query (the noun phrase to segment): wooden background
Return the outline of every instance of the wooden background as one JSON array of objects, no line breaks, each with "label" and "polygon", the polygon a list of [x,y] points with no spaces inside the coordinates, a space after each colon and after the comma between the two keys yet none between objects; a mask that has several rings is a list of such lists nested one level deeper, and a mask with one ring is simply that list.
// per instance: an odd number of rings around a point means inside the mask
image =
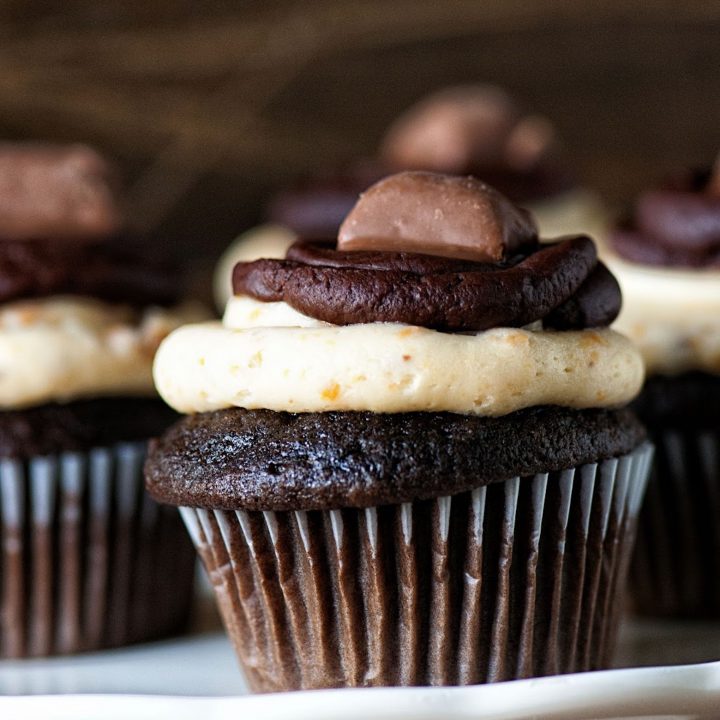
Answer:
[{"label": "wooden background", "polygon": [[121,162],[134,220],[199,266],[207,266],[227,240],[256,219],[260,202],[274,187],[303,172],[372,151],[384,126],[396,113],[425,92],[451,82],[496,81],[518,94],[531,108],[555,119],[568,154],[583,179],[599,188],[612,201],[623,201],[645,182],[671,166],[712,160],[720,146],[720,2],[704,0],[625,2],[605,0],[323,0],[287,2],[276,0],[117,0],[0,0],[0,134],[4,137],[91,141]]}]

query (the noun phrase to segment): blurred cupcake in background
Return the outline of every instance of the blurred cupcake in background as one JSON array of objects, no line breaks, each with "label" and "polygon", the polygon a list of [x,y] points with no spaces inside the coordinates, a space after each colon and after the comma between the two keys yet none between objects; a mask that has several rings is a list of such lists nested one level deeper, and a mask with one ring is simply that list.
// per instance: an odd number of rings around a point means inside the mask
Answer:
[{"label": "blurred cupcake in background", "polygon": [[636,610],[647,615],[720,618],[720,167],[713,168],[685,173],[639,195],[628,219],[610,235],[605,260],[621,284],[624,299],[623,308],[615,327],[635,340],[647,363],[648,379],[635,407],[649,429],[657,447],[655,466],[641,520],[632,581]]},{"label": "blurred cupcake in background", "polygon": [[203,315],[195,306],[178,306],[172,273],[136,252],[126,235],[112,167],[92,149],[81,145],[64,146],[29,144],[0,144],[0,531],[4,540],[0,562],[0,657],[13,658],[77,652],[161,637],[181,629],[189,616],[193,570],[192,550],[175,515],[156,505],[143,490],[141,471],[147,440],[172,422],[175,414],[155,395],[150,369],[158,343],[176,326]]},{"label": "blurred cupcake in background", "polygon": [[237,263],[224,321],[189,325],[173,332],[160,346],[154,368],[158,390],[176,410],[189,414],[152,443],[146,466],[147,487],[160,501],[179,506],[213,586],[220,611],[251,688],[256,691],[392,685],[460,685],[605,668],[612,657],[637,517],[651,454],[644,428],[626,406],[643,384],[642,359],[630,341],[608,328],[621,306],[619,286],[598,259],[593,241],[583,235],[543,244],[531,216],[478,179],[405,171],[382,180],[363,193],[335,239],[295,242],[282,258]]},{"label": "blurred cupcake in background", "polygon": [[300,238],[333,237],[362,190],[386,175],[403,170],[416,170],[458,175],[473,175],[495,187],[511,200],[532,212],[544,238],[583,233],[599,239],[604,237],[608,225],[607,212],[597,193],[579,185],[572,177],[562,156],[553,124],[546,117],[526,114],[512,96],[497,86],[481,84],[449,87],[431,94],[413,105],[392,123],[381,140],[377,157],[360,160],[341,170],[310,178],[278,193],[269,203],[266,214],[269,225],[254,229],[241,236],[226,253],[215,281],[218,308],[223,308],[230,294],[229,269],[243,258],[243,244],[268,240],[271,253],[273,244],[287,237],[286,228]]},{"label": "blurred cupcake in background", "polygon": [[381,146],[381,156],[389,168],[425,170],[455,174],[472,174],[495,187],[515,203],[532,211],[543,238],[582,233],[599,239],[605,235],[606,213],[598,196],[593,192],[577,184],[564,161],[554,126],[547,117],[525,113],[514,97],[494,85],[467,85],[443,89],[423,99],[396,120],[387,131]]}]

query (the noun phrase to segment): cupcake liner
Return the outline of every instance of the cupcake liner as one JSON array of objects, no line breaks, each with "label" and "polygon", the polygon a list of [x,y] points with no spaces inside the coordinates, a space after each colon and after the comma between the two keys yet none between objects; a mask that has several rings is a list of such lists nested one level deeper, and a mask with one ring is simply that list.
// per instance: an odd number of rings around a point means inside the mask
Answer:
[{"label": "cupcake liner", "polygon": [[614,642],[628,551],[653,451],[647,443],[626,456],[572,469],[513,479],[453,496],[379,507],[325,511],[267,512],[181,508],[182,515],[209,575],[225,623],[250,686],[256,691],[352,686],[466,684],[594,669],[607,665]]},{"label": "cupcake liner", "polygon": [[640,614],[694,618],[720,618],[720,428],[702,431],[656,430],[653,439],[657,447],[656,460],[648,487],[646,503],[639,520],[637,546],[633,562],[631,589],[635,610]]},{"label": "cupcake liner", "polygon": [[174,510],[158,506],[144,491],[142,469],[146,448],[145,442],[28,459],[0,458],[0,534],[3,542],[0,557],[0,657],[13,658],[79,652],[160,637],[181,629],[188,617],[191,599],[194,553]]}]

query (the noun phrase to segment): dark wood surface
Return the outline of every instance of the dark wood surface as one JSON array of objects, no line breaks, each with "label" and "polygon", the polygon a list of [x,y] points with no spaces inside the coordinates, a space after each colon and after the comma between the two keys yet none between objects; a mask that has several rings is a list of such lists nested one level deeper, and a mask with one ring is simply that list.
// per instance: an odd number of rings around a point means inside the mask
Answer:
[{"label": "dark wood surface", "polygon": [[123,169],[134,219],[184,254],[206,263],[228,239],[256,218],[259,203],[273,188],[304,172],[372,151],[384,126],[399,110],[429,90],[454,82],[495,81],[517,93],[530,108],[550,116],[557,124],[568,155],[581,177],[615,202],[622,202],[651,178],[673,166],[712,160],[720,146],[720,1],[665,2],[478,0],[320,0],[301,2],[260,1],[130,0],[116,3],[82,0],[0,1],[0,133],[3,137],[90,141],[118,159]]}]

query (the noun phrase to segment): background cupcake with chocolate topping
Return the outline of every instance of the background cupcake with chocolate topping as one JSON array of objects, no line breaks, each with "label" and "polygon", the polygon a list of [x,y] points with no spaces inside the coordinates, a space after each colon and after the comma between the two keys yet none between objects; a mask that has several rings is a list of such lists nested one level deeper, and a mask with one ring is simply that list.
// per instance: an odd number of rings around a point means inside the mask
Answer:
[{"label": "background cupcake with chocolate topping", "polygon": [[649,428],[658,449],[641,524],[632,580],[636,610],[647,614],[692,617],[720,617],[720,371],[720,168],[686,173],[640,195],[627,222],[611,235],[606,259],[620,282],[626,302],[615,326],[635,340],[644,355],[649,377],[635,407]]},{"label": "background cupcake with chocolate topping", "polygon": [[81,145],[0,144],[0,525],[4,550],[0,560],[0,657],[36,656],[96,649],[159,637],[180,629],[188,618],[194,561],[182,527],[172,513],[152,502],[143,489],[141,471],[147,439],[165,429],[176,416],[155,394],[150,370],[157,345],[174,327],[203,315],[190,307],[176,307],[176,290],[166,269],[143,258],[128,247],[109,164],[92,150]]},{"label": "background cupcake with chocolate topping", "polygon": [[228,299],[229,273],[234,263],[245,259],[258,243],[267,242],[268,257],[283,257],[272,251],[284,252],[293,235],[305,238],[333,237],[363,190],[386,175],[405,170],[474,175],[496,188],[512,201],[531,210],[544,238],[581,233],[603,238],[609,225],[608,213],[596,192],[581,186],[571,174],[563,157],[553,124],[543,116],[525,113],[515,98],[498,86],[478,84],[448,87],[424,97],[398,117],[383,134],[376,157],[358,161],[336,172],[313,178],[278,193],[270,202],[266,212],[268,223],[241,235],[228,251],[218,270],[215,293],[222,308]]},{"label": "background cupcake with chocolate topping", "polygon": [[604,667],[611,655],[635,522],[651,454],[643,428],[625,407],[643,384],[642,360],[631,342],[608,328],[621,306],[617,282],[597,259],[593,241],[579,235],[554,244],[540,244],[533,219],[487,185],[471,178],[411,172],[390,176],[367,190],[347,217],[336,240],[296,243],[284,258],[238,263],[223,322],[191,325],[175,331],[161,344],[154,366],[157,388],[173,408],[189,414],[153,444],[146,466],[146,483],[153,497],[179,507],[211,579],[220,609],[250,686],[257,691],[350,686],[467,684]]}]

